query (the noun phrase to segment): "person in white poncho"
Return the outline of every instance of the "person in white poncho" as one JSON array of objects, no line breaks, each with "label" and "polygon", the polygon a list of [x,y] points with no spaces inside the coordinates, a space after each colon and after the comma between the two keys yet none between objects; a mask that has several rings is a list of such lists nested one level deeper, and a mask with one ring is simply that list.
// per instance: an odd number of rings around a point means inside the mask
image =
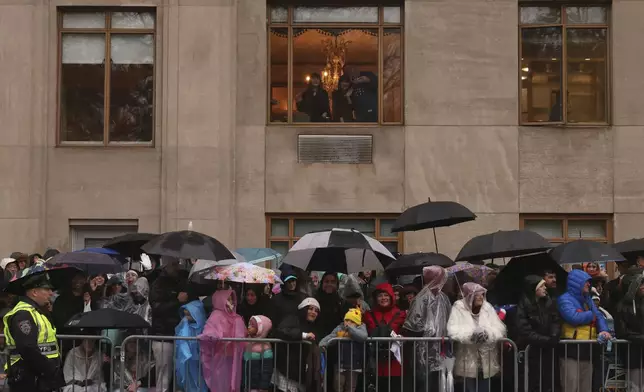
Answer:
[{"label": "person in white poncho", "polygon": [[83,340],[81,344],[72,349],[66,356],[63,371],[66,385],[61,392],[73,392],[77,391],[90,392],[106,392],[107,390],[105,383],[102,376],[102,369],[104,362],[103,358],[96,348],[96,340]]},{"label": "person in white poncho", "polygon": [[465,378],[465,391],[470,392],[490,392],[491,378],[500,372],[498,341],[506,336],[506,328],[504,324],[499,318],[492,305],[486,301],[486,294],[487,290],[478,284],[469,282],[464,284],[462,290],[464,298],[454,303],[447,326],[448,336],[456,342],[454,374]]}]

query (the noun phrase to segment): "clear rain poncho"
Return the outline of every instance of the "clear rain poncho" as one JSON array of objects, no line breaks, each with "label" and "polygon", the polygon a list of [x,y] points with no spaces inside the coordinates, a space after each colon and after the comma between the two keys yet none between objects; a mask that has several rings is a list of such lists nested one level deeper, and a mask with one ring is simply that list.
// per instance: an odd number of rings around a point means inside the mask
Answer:
[{"label": "clear rain poncho", "polygon": [[[447,272],[442,267],[432,266],[423,269],[423,274],[425,285],[412,302],[403,328],[423,337],[442,337],[447,335],[447,324],[451,309],[451,304],[447,295],[441,291],[447,280]],[[420,378],[425,379],[425,371],[437,371],[441,369],[440,343],[431,343],[417,342],[415,345],[416,359],[420,364],[420,368],[416,370]]]}]

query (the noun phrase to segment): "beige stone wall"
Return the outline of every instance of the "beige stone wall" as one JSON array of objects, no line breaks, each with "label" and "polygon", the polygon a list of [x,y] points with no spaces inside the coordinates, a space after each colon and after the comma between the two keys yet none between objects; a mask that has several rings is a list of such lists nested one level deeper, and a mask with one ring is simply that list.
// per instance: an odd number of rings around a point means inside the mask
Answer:
[{"label": "beige stone wall", "polygon": [[[265,246],[265,213],[392,213],[426,200],[456,200],[468,206],[479,216],[475,222],[437,230],[440,250],[453,257],[467,239],[493,230],[518,228],[520,213],[615,213],[615,240],[644,235],[641,220],[644,209],[644,187],[639,162],[644,143],[643,85],[640,66],[644,32],[638,16],[644,13],[644,1],[615,0],[612,9],[612,128],[547,128],[518,126],[518,6],[516,0],[475,1],[409,0],[405,1],[405,127],[327,128],[266,126],[266,2],[253,0],[0,0],[0,90],[0,257],[14,250],[37,251],[47,246],[68,247],[69,219],[138,219],[140,230],[153,232],[186,228],[191,220],[195,229],[212,234],[230,246]],[[123,5],[156,5],[158,26],[155,147],[99,148],[56,147],[56,7],[63,5]],[[301,133],[373,134],[374,138],[373,165],[296,164],[297,135]],[[405,251],[433,250],[431,230],[405,235]]]}]

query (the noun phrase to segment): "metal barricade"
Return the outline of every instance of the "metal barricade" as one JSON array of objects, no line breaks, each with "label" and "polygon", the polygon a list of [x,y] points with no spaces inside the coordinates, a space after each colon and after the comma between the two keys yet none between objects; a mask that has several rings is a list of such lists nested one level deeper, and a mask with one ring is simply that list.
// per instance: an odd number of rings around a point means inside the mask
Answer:
[{"label": "metal barricade", "polygon": [[[241,391],[270,389],[271,383],[289,383],[294,386],[303,385],[306,369],[306,360],[313,346],[307,341],[285,341],[277,339],[245,339],[239,338],[207,339],[192,337],[135,335],[124,338],[119,355],[119,362],[114,374],[119,391],[126,391],[134,381],[139,389],[148,389],[154,385],[157,392],[168,391],[208,391],[207,387],[224,383],[223,387],[215,387],[214,390],[230,390],[230,385],[241,385]],[[197,353],[190,348],[194,343],[198,345],[200,355],[197,359],[190,356]],[[178,353],[184,358],[190,358],[182,364],[177,363]],[[138,375],[133,376],[131,369],[135,369]],[[212,369],[211,374],[204,374],[207,369]],[[235,373],[234,369],[241,369],[231,378],[231,374]],[[208,361],[209,365],[202,363],[204,358]],[[216,376],[220,370],[224,376]],[[286,369],[279,369],[283,364]]]},{"label": "metal barricade", "polygon": [[[96,390],[108,390],[112,380],[114,347],[111,340],[105,336],[89,335],[57,335],[64,381],[66,385],[59,390],[66,392],[86,391],[91,385],[95,385]],[[4,335],[0,334],[2,349],[0,353],[0,391],[9,391],[4,366],[9,360],[10,353],[4,343]],[[76,369],[84,369],[84,371],[75,372]],[[96,374],[89,374],[90,368]]]},{"label": "metal barricade", "polygon": [[527,346],[524,352],[524,367],[523,378],[524,392],[549,392],[554,391],[573,392],[596,391],[628,391],[633,387],[640,391],[644,390],[643,374],[641,360],[637,368],[632,368],[630,361],[631,343],[625,340],[614,340],[607,344],[600,344],[594,340],[561,340],[557,346]]},{"label": "metal barricade", "polygon": [[[399,337],[395,338],[369,338],[364,342],[359,342],[346,338],[332,338],[325,349],[327,356],[324,369],[325,377],[324,392],[393,391],[437,391],[441,383],[446,381],[450,372],[454,378],[454,391],[482,392],[487,391],[499,391],[518,392],[519,386],[518,352],[515,343],[507,338],[486,345],[462,344],[460,348],[448,338],[420,338]],[[469,377],[472,370],[455,368],[464,364],[469,360],[473,361],[473,377]],[[487,352],[487,358],[480,358],[479,352]],[[473,357],[468,356],[472,351],[476,353]],[[459,354],[465,358],[458,358]]]}]

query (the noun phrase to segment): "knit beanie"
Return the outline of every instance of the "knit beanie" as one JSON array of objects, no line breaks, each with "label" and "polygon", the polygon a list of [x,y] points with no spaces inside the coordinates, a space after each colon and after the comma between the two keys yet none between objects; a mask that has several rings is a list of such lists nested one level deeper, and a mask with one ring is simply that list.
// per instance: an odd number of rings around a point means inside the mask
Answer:
[{"label": "knit beanie", "polygon": [[345,315],[344,320],[348,320],[353,322],[357,325],[360,326],[362,323],[362,314],[360,310],[356,308],[351,308]]}]

